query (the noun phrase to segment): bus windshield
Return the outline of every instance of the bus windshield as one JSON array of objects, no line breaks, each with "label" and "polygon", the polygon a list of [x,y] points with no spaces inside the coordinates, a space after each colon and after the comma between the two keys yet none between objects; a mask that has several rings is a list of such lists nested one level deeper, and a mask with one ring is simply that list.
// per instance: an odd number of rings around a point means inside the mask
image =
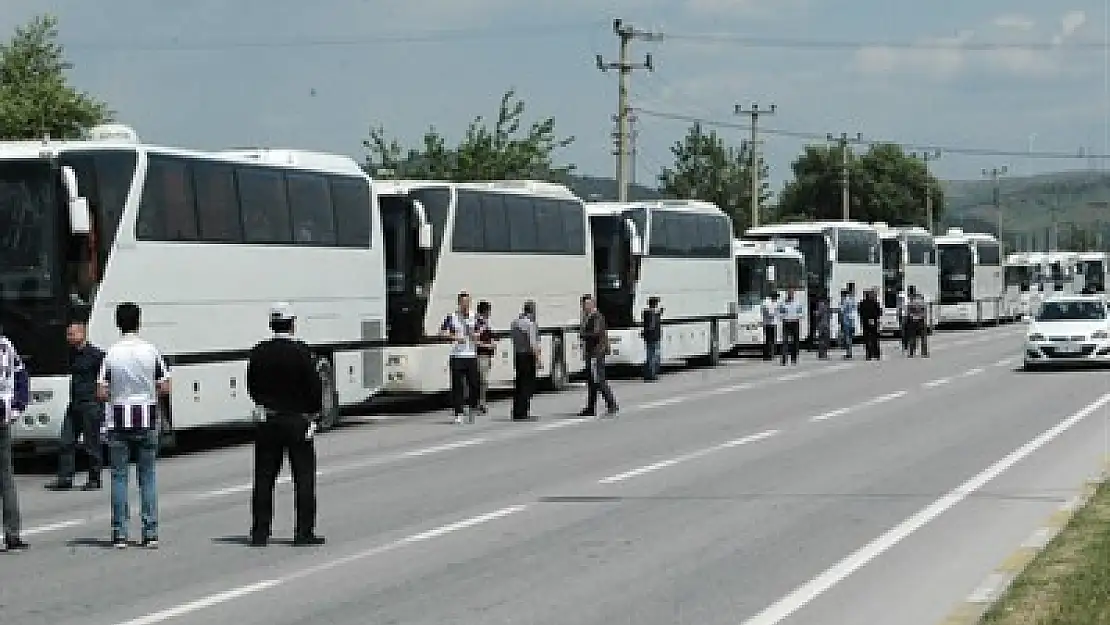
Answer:
[{"label": "bus windshield", "polygon": [[49,164],[42,161],[0,161],[0,300],[40,300],[53,298],[60,280],[58,261],[58,238],[59,206],[56,200],[56,176]]},{"label": "bus windshield", "polygon": [[1090,260],[1081,262],[1081,269],[1084,280],[1084,287],[1093,291],[1101,293],[1105,291],[1104,277],[1105,273],[1104,262],[1099,260]]},{"label": "bus windshield", "polygon": [[938,248],[940,264],[940,298],[942,304],[971,301],[973,269],[972,256],[970,246],[966,244],[940,244]]},{"label": "bus windshield", "polygon": [[738,292],[739,305],[748,307],[758,306],[766,294],[766,261],[762,257],[754,256],[738,256],[737,260],[738,280]]}]

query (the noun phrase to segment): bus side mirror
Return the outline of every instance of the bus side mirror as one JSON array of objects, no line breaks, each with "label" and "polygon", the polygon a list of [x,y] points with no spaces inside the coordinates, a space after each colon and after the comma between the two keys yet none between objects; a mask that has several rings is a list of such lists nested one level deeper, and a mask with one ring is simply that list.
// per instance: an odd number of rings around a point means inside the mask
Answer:
[{"label": "bus side mirror", "polygon": [[631,235],[629,244],[630,248],[630,252],[632,256],[638,257],[643,255],[643,242],[639,235],[635,233]]},{"label": "bus side mirror", "polygon": [[425,223],[418,226],[418,247],[423,250],[430,250],[433,246],[433,233],[432,224]]},{"label": "bus side mirror", "polygon": [[78,186],[76,173],[71,166],[63,166],[61,171],[63,183],[66,193],[66,197],[69,216],[70,230],[72,234],[79,235],[91,234],[91,215],[87,199],[80,196]]}]

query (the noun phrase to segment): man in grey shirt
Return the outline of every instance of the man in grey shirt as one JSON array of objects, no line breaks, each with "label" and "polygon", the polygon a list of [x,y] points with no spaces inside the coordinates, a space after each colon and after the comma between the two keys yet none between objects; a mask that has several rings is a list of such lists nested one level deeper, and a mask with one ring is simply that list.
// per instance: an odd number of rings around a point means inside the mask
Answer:
[{"label": "man in grey shirt", "polygon": [[530,300],[524,303],[522,313],[509,325],[514,351],[515,380],[512,416],[513,420],[526,420],[530,418],[530,400],[535,390],[537,367],[541,353],[539,333],[536,321],[536,303]]}]

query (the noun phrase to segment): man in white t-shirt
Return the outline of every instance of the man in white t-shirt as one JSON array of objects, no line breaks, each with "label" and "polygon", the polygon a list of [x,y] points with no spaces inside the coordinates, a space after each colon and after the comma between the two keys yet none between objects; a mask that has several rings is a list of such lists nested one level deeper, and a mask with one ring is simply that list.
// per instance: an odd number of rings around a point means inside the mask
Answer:
[{"label": "man in white t-shirt", "polygon": [[130,460],[134,457],[141,500],[142,547],[158,548],[158,518],[155,467],[158,452],[159,432],[158,396],[170,394],[169,371],[162,356],[154,346],[137,335],[141,321],[141,309],[135,303],[125,302],[116,307],[116,324],[123,337],[107,350],[98,378],[98,399],[107,402],[102,431],[110,453],[111,474],[112,544],[119,549],[126,549],[130,516],[128,489]]},{"label": "man in white t-shirt", "polygon": [[456,425],[464,422],[464,390],[468,409],[465,414],[467,422],[473,423],[475,413],[479,411],[480,391],[480,376],[477,354],[478,330],[478,320],[470,308],[470,295],[462,291],[458,296],[458,307],[456,311],[446,316],[440,328],[440,337],[453,340],[449,358],[449,367],[451,379],[451,393]]}]

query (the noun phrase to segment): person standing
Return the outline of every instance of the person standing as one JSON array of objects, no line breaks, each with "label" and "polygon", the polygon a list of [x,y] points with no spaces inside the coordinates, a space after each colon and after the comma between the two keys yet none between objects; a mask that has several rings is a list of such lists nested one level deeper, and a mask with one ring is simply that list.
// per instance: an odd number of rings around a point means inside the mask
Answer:
[{"label": "person standing", "polygon": [[817,346],[817,357],[820,359],[828,359],[828,354],[829,343],[831,328],[831,312],[829,300],[827,292],[821,291],[817,299],[814,312],[814,330]]},{"label": "person standing", "polygon": [[464,402],[468,408],[465,414],[467,422],[472,423],[479,406],[480,384],[480,375],[477,360],[476,346],[478,338],[476,328],[476,320],[470,310],[470,295],[462,291],[457,298],[457,310],[446,316],[440,328],[440,337],[450,338],[453,342],[449,358],[449,367],[451,378],[451,393],[456,425],[464,422]]},{"label": "person standing", "polygon": [[[908,350],[909,337],[908,334],[908,319],[906,309],[908,298],[907,291],[899,290],[896,296],[896,311],[899,328],[899,334],[901,341],[901,346],[903,353]],[[909,285],[909,289],[914,289],[913,285]]]},{"label": "person standing", "polygon": [[910,285],[907,301],[907,332],[908,336],[907,355],[912,358],[915,354],[917,344],[920,340],[921,348],[922,357],[928,357],[928,306],[922,293],[917,292],[915,287]]},{"label": "person standing", "polygon": [[601,312],[597,310],[593,295],[582,295],[581,301],[583,316],[583,322],[581,330],[588,375],[587,405],[578,415],[583,417],[595,416],[597,398],[599,394],[604,398],[607,409],[606,416],[615,417],[618,412],[618,405],[607,380],[605,368],[605,358],[608,353],[609,347],[606,322]]},{"label": "person standing", "polygon": [[46,485],[49,490],[68,490],[72,488],[76,462],[76,450],[79,437],[83,439],[83,446],[89,461],[87,480],[81,490],[100,490],[103,461],[103,448],[100,433],[104,412],[103,406],[96,398],[96,383],[105,355],[104,351],[87,341],[87,326],[84,320],[74,320],[67,326],[66,337],[70,347],[70,396],[60,435],[60,449],[56,481]]},{"label": "person standing", "polygon": [[782,319],[783,334],[782,341],[783,347],[782,351],[781,364],[786,366],[788,354],[792,364],[797,365],[800,339],[800,321],[805,312],[805,304],[796,298],[795,290],[792,288],[787,290],[787,296],[780,308],[780,315]]},{"label": "person standing", "polygon": [[880,330],[879,326],[882,313],[882,309],[875,290],[867,290],[864,295],[864,299],[859,306],[859,315],[862,326],[862,332],[865,345],[865,356],[867,360],[880,359],[880,349],[879,340]]},{"label": "person standing", "polygon": [[541,346],[536,317],[536,303],[530,300],[524,303],[521,314],[511,323],[510,328],[514,352],[515,381],[513,403],[511,417],[515,420],[526,420],[530,418],[530,401],[535,389],[537,368],[541,355]]},{"label": "person standing", "polygon": [[316,477],[316,459],[314,437],[323,403],[323,385],[312,353],[304,342],[294,338],[295,317],[288,302],[278,302],[271,307],[270,320],[271,338],[258,343],[251,351],[247,368],[247,393],[260,409],[257,413],[260,419],[256,432],[251,510],[252,520],[250,535],[251,546],[262,547],[268,545],[273,515],[273,494],[277,476],[288,452],[294,486],[295,515],[294,546],[324,545],[325,539],[315,533],[316,511],[315,481]]},{"label": "person standing", "polygon": [[854,285],[850,284],[841,293],[841,299],[839,307],[839,324],[841,341],[845,350],[845,359],[853,359],[853,348],[855,329],[855,316],[857,313],[857,305],[854,293]]},{"label": "person standing", "polygon": [[98,377],[98,399],[108,402],[102,430],[109,448],[111,468],[112,543],[117,548],[126,548],[130,518],[128,489],[130,460],[134,457],[141,502],[142,547],[158,548],[158,507],[155,470],[159,438],[158,396],[170,394],[170,373],[161,354],[153,345],[138,336],[141,320],[141,309],[136,303],[126,302],[117,306],[115,314],[117,326],[123,337],[107,350]]},{"label": "person standing", "polygon": [[773,360],[775,353],[777,343],[776,330],[779,323],[780,311],[777,292],[772,292],[764,301],[761,307],[762,321],[764,336],[764,360],[769,361]]},{"label": "person standing", "polygon": [[0,332],[0,505],[2,509],[3,541],[0,545],[0,551],[15,551],[28,549],[28,545],[21,539],[21,519],[14,473],[12,445],[12,425],[22,414],[29,402],[29,386],[28,373],[21,356],[8,338]]},{"label": "person standing", "polygon": [[661,345],[661,329],[663,310],[660,306],[660,297],[651,295],[647,300],[648,306],[642,313],[642,335],[645,345],[645,355],[644,380],[649,382],[657,380],[660,368],[661,355],[660,351]]},{"label": "person standing", "polygon": [[476,307],[476,313],[475,329],[477,336],[475,348],[477,358],[479,377],[478,412],[484,415],[488,413],[487,398],[490,372],[496,351],[491,322],[492,306],[489,301],[481,300]]}]

